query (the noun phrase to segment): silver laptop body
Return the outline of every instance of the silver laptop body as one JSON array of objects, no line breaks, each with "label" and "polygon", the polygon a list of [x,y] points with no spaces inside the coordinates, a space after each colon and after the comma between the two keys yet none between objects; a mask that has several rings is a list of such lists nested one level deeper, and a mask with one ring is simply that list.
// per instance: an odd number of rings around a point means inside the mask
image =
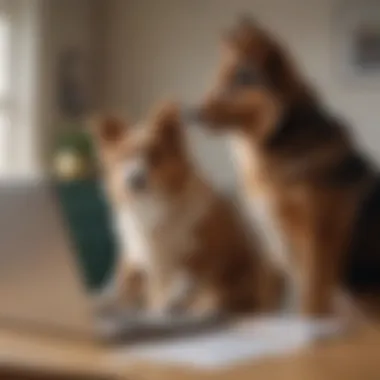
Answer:
[{"label": "silver laptop body", "polygon": [[92,337],[112,339],[142,336],[173,332],[179,329],[190,331],[209,324],[211,319],[189,317],[173,318],[159,318],[128,311],[102,312],[99,308],[99,300],[102,296],[88,293],[81,278],[77,264],[73,247],[52,186],[46,181],[3,181],[0,185],[0,323],[66,333],[81,334]]}]

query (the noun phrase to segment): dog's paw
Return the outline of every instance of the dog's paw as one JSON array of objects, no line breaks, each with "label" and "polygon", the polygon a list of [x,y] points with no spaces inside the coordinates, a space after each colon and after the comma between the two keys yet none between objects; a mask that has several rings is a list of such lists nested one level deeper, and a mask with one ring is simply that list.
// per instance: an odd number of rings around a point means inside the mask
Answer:
[{"label": "dog's paw", "polygon": [[196,318],[212,318],[220,315],[223,313],[222,309],[220,305],[219,299],[216,294],[212,293],[207,292],[200,294],[193,301],[189,306],[187,310],[188,314]]}]

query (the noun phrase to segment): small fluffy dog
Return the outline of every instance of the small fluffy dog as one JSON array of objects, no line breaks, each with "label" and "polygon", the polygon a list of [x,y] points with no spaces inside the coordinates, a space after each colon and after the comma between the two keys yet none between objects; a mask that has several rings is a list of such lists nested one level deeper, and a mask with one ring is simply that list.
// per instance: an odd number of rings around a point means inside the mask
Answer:
[{"label": "small fluffy dog", "polygon": [[256,248],[245,231],[244,224],[233,205],[212,189],[200,176],[194,167],[187,148],[183,129],[180,122],[179,113],[175,105],[165,104],[157,109],[145,123],[132,128],[116,118],[105,118],[97,122],[96,139],[98,151],[104,174],[104,181],[113,206],[121,257],[119,282],[129,301],[146,303],[148,309],[159,313],[186,310],[196,313],[219,311],[237,311],[251,310],[260,303],[258,280],[261,269]]},{"label": "small fluffy dog", "polygon": [[269,259],[280,275],[289,275],[295,286],[301,312],[310,316],[330,315],[334,308],[334,295],[342,288],[354,291],[374,290],[380,283],[380,182],[377,174],[356,147],[343,123],[331,115],[281,46],[271,35],[249,19],[243,19],[224,36],[222,60],[214,86],[198,110],[198,118],[212,129],[227,131],[231,135],[238,169],[241,175],[243,189],[255,226],[260,227],[262,240]]}]

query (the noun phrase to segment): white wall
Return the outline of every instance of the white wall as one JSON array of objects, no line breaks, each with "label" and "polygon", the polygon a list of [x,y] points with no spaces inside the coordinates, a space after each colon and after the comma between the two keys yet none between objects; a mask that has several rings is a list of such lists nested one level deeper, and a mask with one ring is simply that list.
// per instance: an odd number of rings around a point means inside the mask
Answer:
[{"label": "white wall", "polygon": [[[380,143],[380,84],[377,89],[351,87],[337,76],[337,68],[334,64],[334,28],[339,22],[336,12],[336,0],[306,1],[302,0],[109,0],[107,35],[106,106],[126,109],[133,118],[141,117],[153,102],[164,97],[177,97],[186,102],[195,102],[207,87],[217,59],[217,41],[222,29],[232,23],[236,15],[243,11],[248,11],[257,19],[281,35],[291,47],[295,56],[308,74],[315,81],[328,103],[353,124],[360,140],[376,158],[380,160],[380,150],[376,148]],[[228,184],[233,178],[230,162],[223,143],[207,138],[197,132],[195,138],[198,156],[220,185]]]}]

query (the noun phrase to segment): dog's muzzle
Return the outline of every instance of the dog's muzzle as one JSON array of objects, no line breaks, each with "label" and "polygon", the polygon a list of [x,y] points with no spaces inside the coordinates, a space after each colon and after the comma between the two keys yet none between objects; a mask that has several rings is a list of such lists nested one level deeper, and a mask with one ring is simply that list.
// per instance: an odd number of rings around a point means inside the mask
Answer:
[{"label": "dog's muzzle", "polygon": [[[263,84],[265,81],[255,68],[248,64],[242,64],[237,70],[234,77],[232,82],[230,83],[230,87],[225,89],[225,93],[223,94],[227,98],[233,96],[234,92],[247,88],[254,88]],[[202,115],[200,107],[183,107],[180,112],[181,120],[185,123],[198,123],[202,122]]]}]

